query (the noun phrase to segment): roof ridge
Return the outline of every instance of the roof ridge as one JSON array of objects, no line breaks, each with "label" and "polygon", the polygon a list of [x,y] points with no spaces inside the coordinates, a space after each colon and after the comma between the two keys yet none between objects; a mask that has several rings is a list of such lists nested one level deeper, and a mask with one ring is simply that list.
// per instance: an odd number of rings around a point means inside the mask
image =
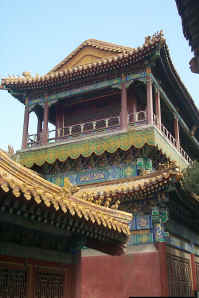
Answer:
[{"label": "roof ridge", "polygon": [[121,46],[116,44],[90,38],[92,39],[88,39],[83,42],[68,55],[59,63],[48,72],[48,74],[52,73],[53,72],[59,71],[59,68],[66,63],[82,49],[83,47],[88,46],[96,47],[100,47],[100,49],[110,51],[115,51],[119,53],[122,53],[127,52],[131,50],[133,50],[133,48],[124,46]]},{"label": "roof ridge", "polygon": [[62,77],[66,74],[72,75],[72,73],[76,73],[83,70],[90,69],[91,69],[93,65],[94,67],[107,64],[108,63],[126,58],[131,55],[139,55],[139,51],[140,53],[142,50],[145,55],[146,51],[147,48],[151,49],[156,45],[159,43],[164,44],[165,42],[162,31],[158,32],[160,33],[155,33],[154,35],[145,37],[145,41],[143,45],[136,48],[132,48],[127,51],[121,51],[117,50],[117,55],[114,54],[108,57],[105,57],[95,62],[77,66],[71,67],[62,71],[56,70],[56,69],[68,61],[65,60],[72,58],[73,55],[75,55],[76,51],[80,50],[81,48],[85,46],[85,41],[68,56],[53,69],[49,72],[46,74],[42,76],[37,75],[33,77],[28,73],[27,72],[23,73],[23,77],[13,77],[3,78],[2,81],[2,87],[4,87],[8,84],[26,83],[30,83],[39,81],[43,81],[46,79],[52,79],[60,77]]},{"label": "roof ridge", "polygon": [[122,50],[123,49],[128,51],[133,49],[132,47],[121,45],[114,43],[100,40],[94,39],[90,38],[92,39],[88,39],[84,42],[91,42],[91,44],[92,46],[92,43],[97,44],[99,44],[113,48],[120,49]]}]

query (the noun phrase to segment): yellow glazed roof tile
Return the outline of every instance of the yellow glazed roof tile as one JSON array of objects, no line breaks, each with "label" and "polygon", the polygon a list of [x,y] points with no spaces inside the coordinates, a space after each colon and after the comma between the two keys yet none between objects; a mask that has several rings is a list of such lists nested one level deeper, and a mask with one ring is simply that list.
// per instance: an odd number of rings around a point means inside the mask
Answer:
[{"label": "yellow glazed roof tile", "polygon": [[171,182],[172,180],[177,181],[182,178],[182,174],[177,167],[167,168],[162,170],[156,171],[145,176],[141,176],[127,179],[123,183],[114,182],[114,181],[106,183],[103,185],[92,185],[88,187],[84,186],[80,188],[80,189],[76,194],[76,196],[85,200],[92,201],[98,198],[108,198],[121,195],[130,193],[135,195],[139,193],[151,193],[155,191],[160,187]]},{"label": "yellow glazed roof tile", "polygon": [[132,219],[132,215],[128,213],[96,205],[96,204],[78,198],[75,194],[77,190],[70,182],[66,181],[65,187],[60,187],[47,181],[31,170],[28,169],[13,161],[4,151],[0,150],[0,187],[4,192],[8,192],[11,190],[14,196],[18,199],[22,194],[26,200],[34,200],[38,205],[42,202],[48,207],[52,206],[55,210],[60,210],[64,213],[68,213],[73,216],[79,217],[96,224],[99,226],[102,225],[108,229],[129,235],[129,230],[128,225]]},{"label": "yellow glazed roof tile", "polygon": [[[95,40],[88,40],[83,43],[75,50],[55,67],[49,73],[42,76],[37,75],[34,77],[31,76],[29,72],[24,72],[22,77],[13,77],[3,78],[1,83],[1,87],[11,89],[16,87],[19,88],[23,88],[24,86],[28,86],[31,88],[37,88],[42,85],[48,82],[49,83],[57,81],[69,80],[76,76],[84,77],[86,73],[95,71],[102,68],[112,66],[115,62],[120,64],[129,59],[133,62],[134,60],[137,61],[137,59],[143,57],[152,49],[156,46],[165,44],[165,39],[164,39],[162,31],[151,36],[146,36],[144,44],[140,47],[136,48],[132,48],[128,47],[115,45],[113,44]],[[83,46],[88,45],[99,48],[108,50],[112,52],[112,55],[88,64],[82,65],[78,65],[74,67],[59,71],[59,68],[75,55]]]}]

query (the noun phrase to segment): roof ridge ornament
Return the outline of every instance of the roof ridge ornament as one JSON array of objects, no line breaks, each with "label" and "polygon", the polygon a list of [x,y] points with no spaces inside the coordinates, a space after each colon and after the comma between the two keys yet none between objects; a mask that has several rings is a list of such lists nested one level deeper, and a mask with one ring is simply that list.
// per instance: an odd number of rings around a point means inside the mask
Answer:
[{"label": "roof ridge ornament", "polygon": [[79,187],[74,185],[70,182],[69,178],[64,178],[64,182],[63,191],[67,194],[71,195],[79,191],[80,188]]},{"label": "roof ridge ornament", "polygon": [[32,76],[30,72],[28,71],[24,71],[23,73],[22,71],[22,76],[25,78],[32,78]]},{"label": "roof ridge ornament", "polygon": [[158,169],[159,170],[174,169],[178,170],[179,172],[179,169],[177,165],[176,166],[176,161],[167,161],[169,162],[161,163],[159,164]]}]

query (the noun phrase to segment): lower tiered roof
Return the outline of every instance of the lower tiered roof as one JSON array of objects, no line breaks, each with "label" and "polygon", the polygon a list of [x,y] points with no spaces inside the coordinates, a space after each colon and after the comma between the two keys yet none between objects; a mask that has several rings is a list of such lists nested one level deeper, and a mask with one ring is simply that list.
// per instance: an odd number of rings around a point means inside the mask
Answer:
[{"label": "lower tiered roof", "polygon": [[118,244],[123,244],[127,241],[129,233],[129,224],[133,217],[128,213],[104,207],[81,199],[76,196],[78,189],[71,184],[68,180],[65,180],[65,185],[63,188],[49,182],[42,178],[32,170],[26,168],[15,162],[4,152],[0,149],[0,210],[5,213],[8,212],[20,216],[33,219],[36,221],[52,224],[60,228],[65,229],[66,233],[76,233],[86,236],[91,240],[104,241],[112,241]]},{"label": "lower tiered roof", "polygon": [[97,185],[81,186],[80,190],[76,194],[76,196],[85,200],[86,199],[89,201],[98,201],[104,199],[110,201],[110,207],[111,205],[111,201],[115,201],[114,207],[117,203],[116,199],[120,200],[118,204],[125,200],[134,199],[141,199],[149,197],[153,194],[158,192],[162,190],[169,185],[174,184],[182,178],[182,174],[176,166],[173,163],[169,164],[163,169],[154,172],[148,173],[145,171],[144,175],[136,177],[125,179],[118,181],[112,181]]}]

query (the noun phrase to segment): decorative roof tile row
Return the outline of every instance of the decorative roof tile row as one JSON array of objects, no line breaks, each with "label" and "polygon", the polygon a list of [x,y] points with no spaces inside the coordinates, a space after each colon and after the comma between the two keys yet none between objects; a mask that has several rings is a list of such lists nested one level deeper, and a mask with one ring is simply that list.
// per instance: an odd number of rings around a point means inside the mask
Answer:
[{"label": "decorative roof tile row", "polygon": [[133,48],[124,46],[117,45],[112,43],[101,41],[94,39],[89,39],[85,41],[73,51],[63,60],[52,69],[49,73],[59,71],[60,68],[65,64],[82,49],[87,46],[91,46],[91,47],[106,51],[110,51],[112,54],[121,53],[126,53],[133,50]]},{"label": "decorative roof tile row", "polygon": [[65,187],[60,187],[45,180],[31,170],[27,169],[10,159],[7,154],[0,150],[0,186],[3,191],[6,192],[12,191],[13,195],[17,198],[21,198],[21,194],[27,200],[34,200],[37,204],[44,203],[47,208],[51,206],[57,211],[58,209],[65,214],[68,213],[72,216],[81,218],[89,222],[98,226],[102,226],[109,230],[115,231],[127,235],[129,234],[129,230],[128,225],[133,216],[125,212],[114,210],[85,201],[80,199],[74,195],[77,190],[70,182],[66,181]]},{"label": "decorative roof tile row", "polygon": [[134,178],[128,179],[124,182],[120,183],[116,183],[112,182],[101,186],[96,185],[87,187],[82,187],[75,195],[80,198],[85,200],[92,201],[107,198],[115,198],[113,197],[121,198],[125,195],[126,196],[130,195],[135,198],[142,198],[143,196],[147,196],[152,193],[157,192],[160,188],[173,182],[177,182],[182,178],[182,174],[177,167],[173,167],[161,170],[145,175],[147,176],[142,176]]},{"label": "decorative roof tile row", "polygon": [[143,59],[145,56],[150,55],[152,50],[165,44],[165,39],[164,39],[162,31],[151,36],[145,37],[145,41],[142,47],[127,49],[125,46],[123,51],[115,48],[115,51],[122,51],[119,54],[108,57],[104,59],[97,60],[96,62],[78,66],[61,71],[51,72],[43,76],[35,75],[37,76],[33,77],[28,73],[24,73],[24,77],[11,77],[2,79],[1,83],[4,88],[11,89],[22,89],[26,88],[30,89],[35,88],[47,88],[50,86],[54,86],[58,83],[64,83],[85,78],[85,77],[106,71],[110,69],[111,70],[127,66],[131,63],[135,63]]}]

